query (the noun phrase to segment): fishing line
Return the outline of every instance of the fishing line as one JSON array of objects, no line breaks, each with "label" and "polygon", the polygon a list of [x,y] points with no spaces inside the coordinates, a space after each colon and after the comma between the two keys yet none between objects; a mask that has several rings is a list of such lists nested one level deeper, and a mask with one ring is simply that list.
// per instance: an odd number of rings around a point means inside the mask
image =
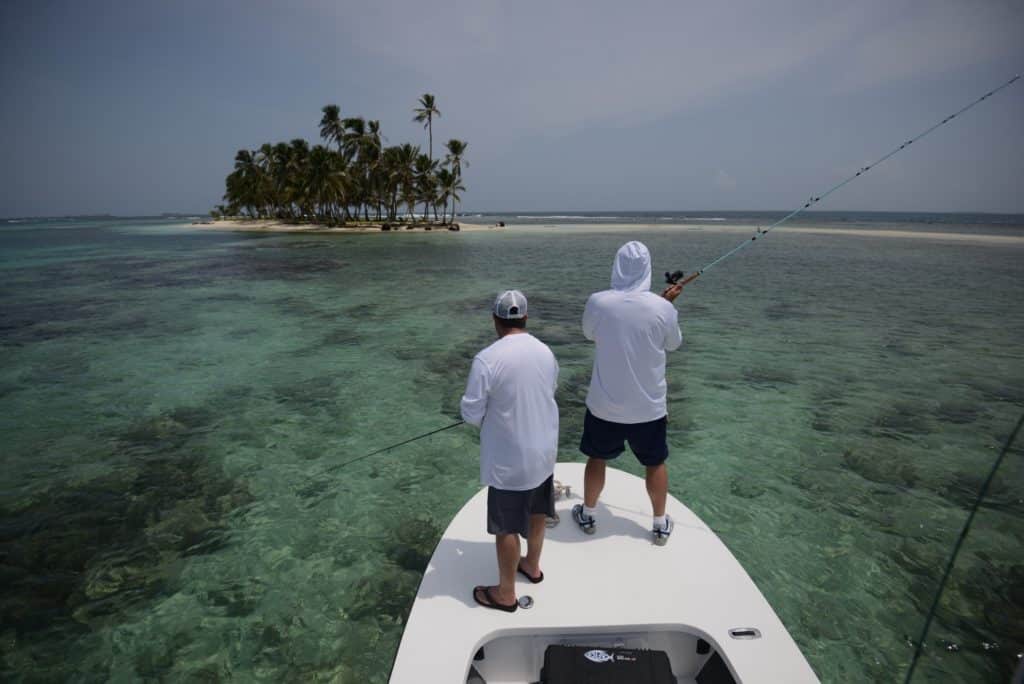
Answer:
[{"label": "fishing line", "polygon": [[454,423],[416,436],[349,460],[333,466],[321,471],[320,475],[328,473],[364,459],[374,456],[427,437],[456,427],[464,424],[464,420],[459,420]]},{"label": "fishing line", "polygon": [[909,684],[915,668],[923,649],[928,630],[937,610],[939,601],[956,560],[957,556],[970,528],[976,513],[985,496],[997,470],[1016,439],[1024,422],[1023,413],[994,463],[985,481],[980,489],[954,547],[935,595],[920,636],[917,642],[914,654],[905,679],[905,684]]},{"label": "fishing line", "polygon": [[770,231],[794,217],[873,168],[881,164],[899,152],[970,109],[976,105],[1016,82],[1020,77],[1019,73],[1005,83],[981,96],[956,112],[948,116],[916,136],[903,143],[876,161],[863,167],[822,194],[809,198],[807,202],[763,230],[759,229],[756,235],[711,262],[695,273],[679,281],[682,286],[691,282],[708,270],[739,251]]},{"label": "fishing line", "polygon": [[[818,203],[825,198],[895,155],[990,97],[1013,84],[1020,79],[1019,73],[998,87],[988,92],[890,151],[876,161],[861,168],[820,195],[812,196],[802,205],[766,228],[757,230],[757,234],[712,261],[695,273],[678,281],[683,286],[695,280],[705,272],[754,242],[762,236]],[[914,670],[922,652],[926,637],[937,610],[938,604],[957,557],[979,507],[986,496],[993,477],[1017,437],[1024,422],[1024,415],[1022,415],[993,465],[975,500],[961,533],[955,544],[929,611],[904,682],[910,684]],[[667,274],[670,284],[673,279]]]}]

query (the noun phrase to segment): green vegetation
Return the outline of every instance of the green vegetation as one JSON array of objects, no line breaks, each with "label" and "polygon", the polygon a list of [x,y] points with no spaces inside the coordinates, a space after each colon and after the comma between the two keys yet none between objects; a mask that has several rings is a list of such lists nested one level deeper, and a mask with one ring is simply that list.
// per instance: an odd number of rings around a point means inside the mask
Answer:
[{"label": "green vegetation", "polygon": [[[323,143],[312,146],[303,138],[275,144],[266,143],[254,150],[240,149],[235,156],[234,169],[226,178],[225,204],[217,207],[210,215],[286,220],[292,222],[308,221],[330,225],[343,225],[351,221],[399,221],[399,208],[404,203],[406,215],[414,215],[417,204],[422,203],[424,220],[432,209],[435,223],[441,207],[441,224],[452,220],[463,191],[462,169],[469,166],[464,157],[468,143],[452,138],[446,145],[448,152],[443,161],[434,160],[432,154],[432,120],[440,116],[433,95],[424,93],[414,111],[414,121],[423,122],[428,134],[428,154],[424,155],[418,146],[407,143],[391,147],[383,147],[379,121],[360,117],[342,118],[340,108],[333,104],[323,107],[319,127]],[[447,213],[451,200],[451,217]]]},{"label": "green vegetation", "polygon": [[424,94],[419,101],[420,107],[414,109],[415,114],[414,121],[424,123],[424,128],[428,130],[428,156],[431,162],[433,161],[432,152],[432,121],[434,117],[441,117],[441,112],[437,109],[434,96],[431,94]]}]

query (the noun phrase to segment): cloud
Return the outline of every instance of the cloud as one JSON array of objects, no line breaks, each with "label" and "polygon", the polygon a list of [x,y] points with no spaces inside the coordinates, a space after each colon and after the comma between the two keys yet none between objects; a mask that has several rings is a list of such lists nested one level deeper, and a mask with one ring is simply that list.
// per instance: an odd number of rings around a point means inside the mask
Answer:
[{"label": "cloud", "polygon": [[984,7],[958,2],[883,2],[879,0],[843,5],[792,0],[785,2],[680,3],[663,0],[630,3],[571,0],[554,3],[535,1],[458,0],[442,3],[383,0],[367,6],[334,8],[328,7],[356,48],[417,74],[432,88],[443,85],[445,92],[438,95],[455,109],[496,122],[512,131],[535,130],[562,132],[589,126],[632,126],[705,105],[811,71],[807,87],[834,88],[857,90],[889,81],[943,72],[1018,51],[1014,35],[1021,24],[1019,6],[995,3]]},{"label": "cloud", "polygon": [[720,190],[731,191],[737,189],[737,183],[735,179],[724,170],[718,169],[713,179],[714,186]]},{"label": "cloud", "polygon": [[851,41],[849,59],[843,66],[835,87],[840,92],[855,92],[883,84],[940,75],[998,59],[1024,55],[1021,46],[1024,35],[1024,3],[992,1],[976,3],[967,3],[954,0],[929,0],[925,2],[894,2],[888,12],[880,12],[877,22]]}]

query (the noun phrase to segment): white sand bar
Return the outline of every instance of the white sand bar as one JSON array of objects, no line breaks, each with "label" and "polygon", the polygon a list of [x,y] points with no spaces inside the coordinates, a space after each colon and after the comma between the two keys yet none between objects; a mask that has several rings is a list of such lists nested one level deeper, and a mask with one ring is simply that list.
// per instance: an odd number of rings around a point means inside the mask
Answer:
[{"label": "white sand bar", "polygon": [[[752,236],[756,234],[756,228],[748,225],[741,225],[710,223],[706,224],[640,223],[604,223],[582,224],[513,224],[498,230],[525,233],[556,232],[565,234],[582,233],[612,233],[633,232],[656,233],[707,233],[732,234]],[[891,238],[1024,246],[1024,235],[1002,235],[928,231],[891,230],[871,228],[846,228],[806,226],[783,226],[770,230],[768,237],[777,234],[810,234],[873,238]],[[477,224],[468,224],[460,221],[463,230],[489,230],[489,226]]]}]

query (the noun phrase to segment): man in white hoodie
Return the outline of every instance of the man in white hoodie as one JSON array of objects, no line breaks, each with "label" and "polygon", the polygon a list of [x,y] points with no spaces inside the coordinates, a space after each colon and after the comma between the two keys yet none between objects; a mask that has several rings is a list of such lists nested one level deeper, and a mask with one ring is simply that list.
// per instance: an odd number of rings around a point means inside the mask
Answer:
[{"label": "man in white hoodie", "polygon": [[[495,536],[499,575],[498,585],[480,585],[473,589],[474,600],[484,607],[510,612],[517,610],[515,583],[517,572],[533,584],[543,581],[544,575],[540,568],[540,556],[544,538],[546,517],[554,515],[553,474],[557,455],[559,415],[554,396],[557,383],[558,365],[550,349],[526,331],[527,299],[520,291],[512,290],[500,293],[494,304],[492,316],[498,340],[477,354],[473,361],[465,393],[461,400],[461,414],[467,423],[480,427],[480,474],[482,484],[489,485],[487,531]],[[521,557],[520,537],[527,538],[527,554]]]},{"label": "man in white hoodie", "polygon": [[665,464],[668,454],[666,433],[667,415],[665,368],[666,352],[677,349],[683,342],[676,309],[672,303],[682,291],[682,285],[671,285],[659,295],[651,292],[651,259],[648,249],[641,242],[631,241],[618,249],[612,269],[611,289],[595,293],[587,301],[582,322],[584,337],[595,342],[596,348],[591,381],[586,401],[587,408],[580,450],[589,457],[585,472],[584,503],[572,507],[573,518],[584,532],[592,535],[596,528],[596,504],[604,486],[606,462],[619,456],[628,444],[636,457],[646,468],[646,484],[653,508],[652,536],[655,544],[664,545],[668,540],[674,525],[665,512],[669,477]]}]

